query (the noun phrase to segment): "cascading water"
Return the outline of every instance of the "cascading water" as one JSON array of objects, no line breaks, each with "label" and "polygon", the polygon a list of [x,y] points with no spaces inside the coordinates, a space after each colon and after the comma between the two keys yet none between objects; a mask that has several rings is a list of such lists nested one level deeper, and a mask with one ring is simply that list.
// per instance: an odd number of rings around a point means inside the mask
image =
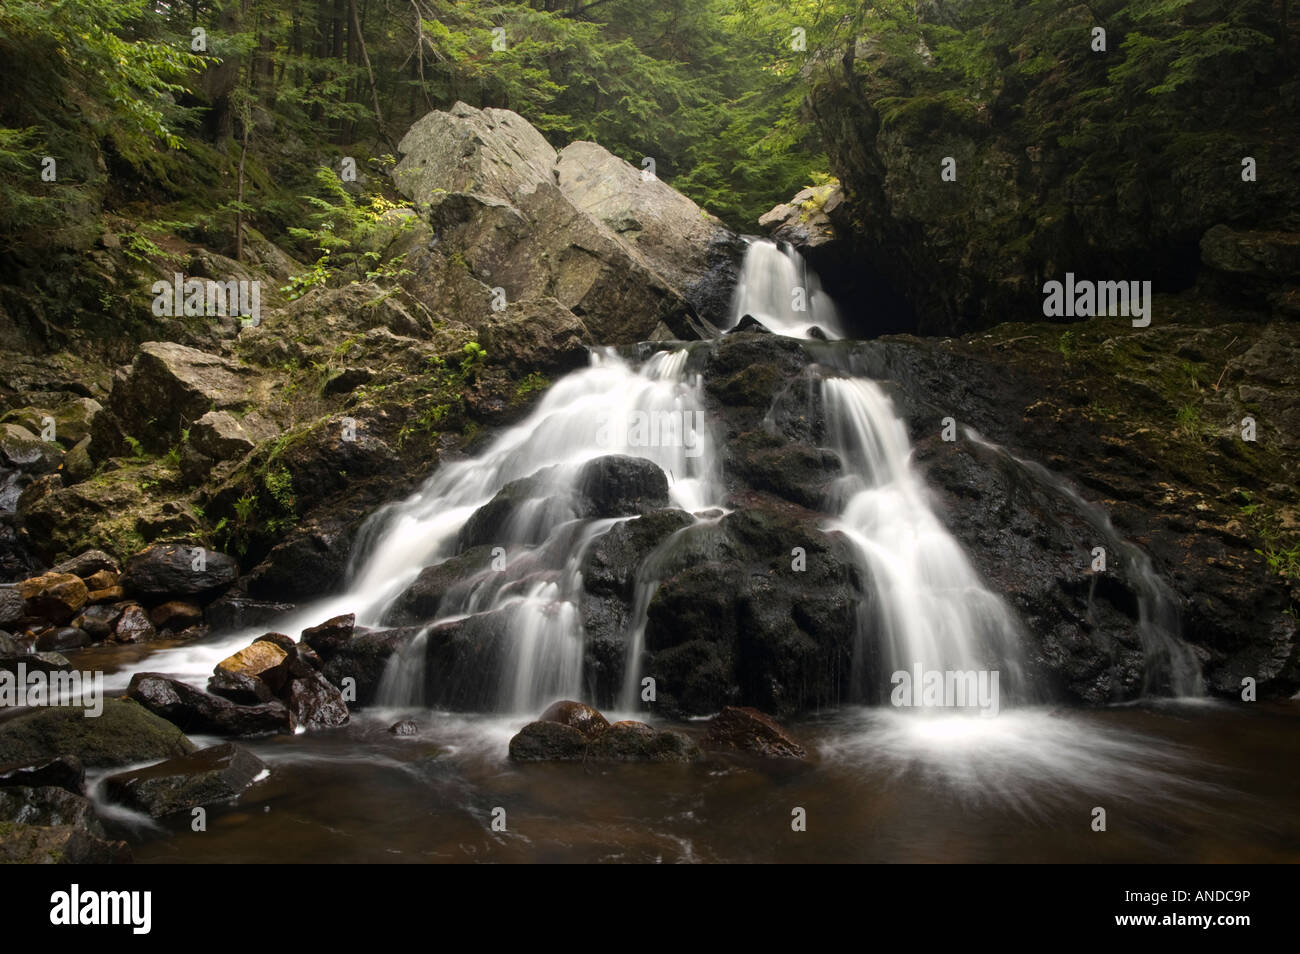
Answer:
[{"label": "cascading water", "polygon": [[732,328],[746,315],[752,316],[774,333],[793,337],[814,338],[813,329],[818,327],[826,339],[842,339],[844,334],[834,301],[822,290],[816,273],[808,267],[799,252],[787,243],[778,244],[767,239],[754,239],[748,246],[739,279],[733,297]]},{"label": "cascading water", "polygon": [[[377,698],[384,706],[426,705],[426,651],[440,628],[493,613],[509,639],[495,692],[477,701],[500,712],[531,713],[559,697],[584,698],[583,566],[591,543],[623,520],[584,517],[578,477],[585,463],[607,455],[628,455],[652,461],[667,475],[671,505],[696,515],[696,520],[665,539],[639,567],[625,640],[626,660],[620,704],[626,710],[637,708],[647,611],[664,571],[690,551],[706,559],[710,535],[723,512],[720,455],[704,415],[701,381],[687,372],[688,350],[656,352],[638,368],[610,351],[593,352],[590,366],[558,380],[523,422],[505,431],[475,458],[443,465],[413,497],[378,511],[363,528],[346,591],[276,622],[275,629],[292,634],[337,614],[354,613],[360,626],[383,627],[394,605],[423,569],[452,559],[465,546],[461,533],[472,517],[508,485],[525,483],[494,532],[503,549],[490,570],[469,573],[441,597],[437,617],[389,661]],[[926,486],[911,467],[907,430],[878,384],[861,376],[831,376],[819,383],[829,442],[843,468],[829,506],[834,528],[849,541],[868,577],[869,594],[859,609],[854,689],[863,699],[884,701],[894,671],[999,673],[999,691],[1011,704],[1039,699],[1024,677],[1021,624],[1002,599],[989,590],[929,505]],[[834,308],[795,249],[756,239],[749,248],[734,299],[734,316],[752,315],[775,333],[804,338],[841,336]],[[1103,511],[1077,500],[1093,517],[1101,535],[1130,560],[1139,592],[1142,637],[1148,652],[1148,692],[1200,695],[1199,666],[1178,635],[1174,602],[1143,552],[1116,537]],[[164,651],[149,664],[183,678],[204,679],[217,661],[247,644],[251,630],[214,642]],[[802,290],[807,311],[797,308],[794,290]],[[130,671],[115,676],[115,687],[123,687]]]},{"label": "cascading water", "polygon": [[1076,511],[1086,519],[1109,551],[1127,564],[1128,577],[1136,592],[1139,614],[1139,632],[1145,657],[1144,674],[1144,693],[1151,695],[1165,693],[1184,699],[1204,696],[1204,685],[1199,664],[1193,652],[1180,636],[1181,626],[1176,598],[1168,585],[1156,573],[1150,557],[1136,545],[1120,536],[1106,511],[1098,505],[1086,500],[1075,490],[1040,464],[1017,457],[999,445],[987,441],[971,428],[965,428],[966,437],[981,448],[1010,462],[1052,493],[1068,500]]},{"label": "cascading water", "polygon": [[[596,457],[618,454],[649,459],[668,476],[671,503],[688,512],[708,509],[719,496],[715,446],[702,414],[697,382],[686,379],[686,351],[656,353],[638,371],[609,351],[594,355],[592,366],[557,383],[525,421],[503,434],[480,457],[444,467],[418,494],[381,517],[384,527],[365,556],[347,600],[360,606],[358,622],[374,625],[420,570],[456,554],[459,533],[470,516],[510,482],[532,476],[527,499],[517,503],[501,530],[503,541],[524,544],[507,557],[503,566],[461,583],[443,602],[432,627],[479,613],[508,613],[512,649],[496,708],[516,712],[534,711],[557,698],[582,696],[583,630],[579,608],[582,558],[589,544],[619,520],[581,520],[578,479],[582,466]],[[422,704],[420,670],[427,631],[390,664],[379,694],[380,703],[402,705]]]},{"label": "cascading water", "polygon": [[860,608],[859,643],[855,652],[855,683],[867,698],[879,699],[888,693],[889,685],[863,686],[865,664],[879,648],[884,678],[895,672],[999,672],[999,691],[1021,702],[1034,696],[1022,677],[1020,624],[1001,598],[985,587],[956,540],[947,531],[929,506],[924,484],[910,467],[910,443],[889,399],[874,381],[833,377],[822,382],[828,429],[845,471],[837,486],[839,517],[834,526],[848,537],[870,575],[875,598]]}]

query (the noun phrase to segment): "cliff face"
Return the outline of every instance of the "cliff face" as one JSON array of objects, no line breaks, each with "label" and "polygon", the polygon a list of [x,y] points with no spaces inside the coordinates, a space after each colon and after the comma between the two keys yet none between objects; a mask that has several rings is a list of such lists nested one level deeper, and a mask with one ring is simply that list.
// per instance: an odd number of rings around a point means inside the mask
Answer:
[{"label": "cliff face", "polygon": [[1070,273],[1093,279],[1151,280],[1157,292],[1176,292],[1198,284],[1276,317],[1295,317],[1300,271],[1294,253],[1300,228],[1300,87],[1282,26],[1267,3],[1173,5],[1173,14],[1143,13],[1143,4],[1000,4],[996,19],[978,2],[926,5],[915,23],[865,19],[856,42],[819,68],[809,105],[847,199],[829,213],[853,260],[869,263],[904,296],[921,333],[956,333],[1042,314],[1042,284]]}]

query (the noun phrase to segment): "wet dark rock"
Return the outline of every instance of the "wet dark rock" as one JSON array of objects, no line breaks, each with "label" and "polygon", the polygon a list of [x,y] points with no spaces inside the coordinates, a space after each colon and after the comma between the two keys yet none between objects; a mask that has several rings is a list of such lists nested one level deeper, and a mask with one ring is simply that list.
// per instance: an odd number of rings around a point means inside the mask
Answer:
[{"label": "wet dark rock", "polygon": [[241,672],[218,669],[209,679],[207,685],[208,692],[227,699],[239,705],[256,705],[273,701],[277,698],[270,687],[261,679]]},{"label": "wet dark rock", "polygon": [[345,696],[345,701],[354,706],[364,706],[373,702],[390,657],[404,648],[419,634],[421,626],[378,630],[358,630],[351,639],[337,647],[325,661],[323,675],[334,685],[346,693],[350,690],[355,692],[355,699]]},{"label": "wet dark rock", "polygon": [[592,542],[587,551],[582,571],[584,588],[591,594],[612,595],[632,599],[639,570],[651,552],[676,532],[694,523],[691,514],[675,509],[662,509],[618,524]]},{"label": "wet dark rock", "polygon": [[26,614],[25,600],[19,591],[15,588],[0,588],[0,626],[10,626],[21,621]]},{"label": "wet dark rock", "polygon": [[547,498],[546,483],[553,471],[550,467],[531,475],[508,483],[488,502],[474,512],[461,529],[458,538],[458,550],[462,555],[476,547],[502,546],[515,543],[531,544],[539,542],[553,525],[579,516],[568,502],[559,497],[552,497],[548,502],[547,519],[523,525],[515,519],[525,502]]},{"label": "wet dark rock", "polygon": [[773,333],[768,328],[752,315],[744,314],[737,324],[726,332],[727,335],[739,334],[747,332],[752,333],[769,334]]},{"label": "wet dark rock", "polygon": [[765,430],[753,430],[739,435],[727,447],[727,460],[729,471],[754,489],[768,492],[811,509],[821,509],[827,506],[831,486],[839,474],[839,460],[835,454],[823,448],[792,442],[784,436]]},{"label": "wet dark rock", "polygon": [[589,744],[587,757],[594,761],[690,762],[701,757],[700,749],[691,739],[680,733],[667,730],[657,730],[643,723],[634,721],[621,721],[613,724]]},{"label": "wet dark rock", "polygon": [[306,664],[312,669],[318,672],[323,670],[324,666],[324,661],[320,655],[309,645],[300,641],[299,643],[295,644],[298,656],[300,662]]},{"label": "wet dark rock", "polygon": [[582,761],[585,756],[588,741],[582,732],[572,726],[552,721],[535,721],[524,726],[509,742],[509,757],[515,761]]},{"label": "wet dark rock", "polygon": [[426,704],[455,711],[492,711],[500,701],[502,679],[511,658],[512,638],[512,614],[507,610],[496,610],[436,625],[427,634],[424,651]]},{"label": "wet dark rock", "polygon": [[74,668],[67,658],[56,652],[33,652],[8,655],[0,655],[0,670],[18,675],[22,666],[22,672],[66,672]]},{"label": "wet dark rock", "polygon": [[538,721],[559,723],[577,729],[585,737],[590,739],[599,735],[609,727],[609,721],[596,709],[583,703],[564,699],[551,704],[541,715]]},{"label": "wet dark rock", "polygon": [[0,763],[33,762],[64,756],[75,756],[88,768],[112,767],[181,756],[194,751],[194,746],[177,727],[131,699],[104,698],[102,715],[89,719],[81,707],[55,707],[36,709],[0,723]]},{"label": "wet dark rock", "polygon": [[95,640],[85,631],[75,627],[60,627],[46,632],[36,640],[36,649],[40,652],[55,652],[83,648],[92,644]]},{"label": "wet dark rock", "polygon": [[105,780],[105,793],[110,800],[155,817],[161,817],[197,807],[234,800],[246,791],[266,770],[265,764],[250,752],[232,743],[224,743],[149,767],[111,776]]},{"label": "wet dark rock", "polygon": [[[90,550],[82,553],[77,556],[61,562],[51,568],[51,572],[72,574],[89,581],[95,574],[106,571],[116,574],[120,572],[119,564],[112,556],[100,550]],[[94,589],[99,587],[91,587],[88,581],[88,588]]]},{"label": "wet dark rock", "polygon": [[[250,596],[263,601],[305,600],[338,588],[344,583],[351,548],[360,522],[343,513],[316,513],[291,530],[286,539],[274,545],[263,560],[249,573],[244,582]],[[365,476],[355,463],[343,462],[327,472],[336,479],[339,471]],[[322,488],[317,498],[307,486],[300,490],[295,484],[295,492],[308,500],[321,499],[339,487]],[[391,460],[381,466],[396,467]]]},{"label": "wet dark rock", "polygon": [[73,864],[77,865],[130,863],[132,859],[130,848],[125,841],[112,841],[96,837],[83,828],[69,825],[47,827],[30,825],[0,826],[0,863],[27,864]]},{"label": "wet dark rock", "polygon": [[293,727],[311,729],[333,727],[345,724],[349,719],[349,709],[339,689],[318,672],[313,670],[292,680],[287,689],[285,696]]},{"label": "wet dark rock", "polygon": [[149,620],[159,630],[179,632],[203,621],[203,609],[196,604],[182,601],[169,601],[149,610]]},{"label": "wet dark rock", "polygon": [[705,749],[719,751],[735,751],[751,753],[767,758],[804,759],[807,755],[806,750],[790,734],[786,729],[770,717],[751,707],[724,707],[720,714],[710,722],[703,743]]},{"label": "wet dark rock", "polygon": [[419,734],[419,728],[418,724],[410,720],[402,720],[389,727],[388,731],[392,734],[399,737],[413,737]]},{"label": "wet dark rock", "polygon": [[860,571],[843,541],[820,530],[821,518],[801,508],[760,495],[747,495],[739,508],[722,519],[704,541],[704,549],[683,548],[675,562],[665,562],[659,584],[648,606],[645,641],[648,653],[642,671],[656,679],[659,706],[668,714],[701,714],[719,711],[724,705],[747,704],[782,713],[837,703],[849,697],[857,604],[864,589]]},{"label": "wet dark rock", "polygon": [[292,731],[290,712],[282,702],[275,700],[255,705],[239,705],[227,698],[208,693],[158,673],[137,673],[132,678],[127,691],[127,697],[186,732],[242,737]]},{"label": "wet dark rock", "polygon": [[103,837],[103,831],[94,814],[91,801],[77,792],[71,792],[61,786],[31,787],[15,785],[0,787],[0,821],[41,827],[70,826],[82,829],[98,837]]},{"label": "wet dark rock", "polygon": [[84,767],[76,756],[66,755],[24,764],[12,764],[0,765],[0,787],[25,786],[34,788],[57,787],[79,795],[84,787],[85,777]]},{"label": "wet dark rock", "polygon": [[292,612],[295,608],[294,604],[256,599],[228,592],[207,606],[204,612],[205,618],[214,631],[231,631],[270,624],[280,617]]},{"label": "wet dark rock", "polygon": [[114,627],[114,639],[118,642],[127,644],[153,640],[157,636],[157,632],[144,609],[138,604],[131,603],[122,607],[121,612]]},{"label": "wet dark rock", "polygon": [[577,478],[577,489],[584,501],[584,515],[595,517],[611,517],[633,515],[669,506],[667,477],[657,465],[647,459],[622,455],[607,455],[590,461],[582,467]]},{"label": "wet dark rock", "polygon": [[[387,611],[383,620],[386,625],[411,625],[431,621],[436,618],[445,598],[454,590],[468,588],[482,573],[490,571],[493,547],[477,546],[441,563],[424,568],[408,588],[398,597]],[[479,531],[470,531],[476,535]]]},{"label": "wet dark rock", "polygon": [[120,584],[129,593],[143,598],[158,601],[187,596],[202,597],[215,595],[232,584],[238,576],[238,565],[233,558],[213,550],[203,550],[202,559],[196,568],[197,547],[174,544],[157,544],[130,558],[120,578]]}]

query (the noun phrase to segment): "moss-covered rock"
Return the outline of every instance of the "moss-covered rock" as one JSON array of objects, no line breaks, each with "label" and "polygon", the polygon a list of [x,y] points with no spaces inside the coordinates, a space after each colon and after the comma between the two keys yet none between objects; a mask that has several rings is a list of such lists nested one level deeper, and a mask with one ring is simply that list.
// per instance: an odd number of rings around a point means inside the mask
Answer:
[{"label": "moss-covered rock", "polygon": [[54,707],[37,709],[0,723],[0,763],[31,762],[63,755],[74,755],[88,768],[111,767],[182,756],[194,751],[195,747],[178,728],[130,700],[110,698],[104,700],[103,711],[98,717],[87,717],[85,709],[78,707]]}]

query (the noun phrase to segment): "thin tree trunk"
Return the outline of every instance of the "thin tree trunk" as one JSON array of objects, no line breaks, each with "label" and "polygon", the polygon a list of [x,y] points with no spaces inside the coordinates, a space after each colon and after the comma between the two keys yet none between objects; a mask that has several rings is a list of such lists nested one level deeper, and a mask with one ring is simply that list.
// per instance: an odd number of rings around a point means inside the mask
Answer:
[{"label": "thin tree trunk", "polygon": [[416,61],[421,92],[429,111],[434,108],[428,95],[423,66],[423,59],[424,55],[422,17],[416,0],[411,0],[415,15],[416,40],[417,42]]},{"label": "thin tree trunk", "polygon": [[379,134],[391,147],[396,148],[396,144],[388,133],[384,123],[382,112],[380,106],[373,72],[364,40],[361,33],[357,15],[355,0],[348,0],[348,6],[353,28],[357,37],[359,50],[367,72],[376,120],[376,126]]},{"label": "thin tree trunk", "polygon": [[236,261],[242,262],[243,246],[243,209],[245,174],[245,159],[248,145],[249,125],[249,115],[244,115],[240,159],[238,167],[237,190],[237,203],[235,247],[235,257]]}]

